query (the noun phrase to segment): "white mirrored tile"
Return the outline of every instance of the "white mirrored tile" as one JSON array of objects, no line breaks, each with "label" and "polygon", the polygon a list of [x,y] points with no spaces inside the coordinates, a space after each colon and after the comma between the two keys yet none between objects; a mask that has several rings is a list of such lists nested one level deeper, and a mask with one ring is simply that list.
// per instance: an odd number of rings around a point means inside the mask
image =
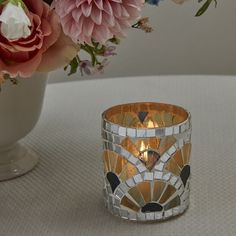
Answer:
[{"label": "white mirrored tile", "polygon": [[124,127],[119,127],[118,134],[121,136],[126,136],[126,128]]},{"label": "white mirrored tile", "polygon": [[170,156],[174,153],[176,152],[176,148],[173,144],[173,147],[172,145],[168,151],[167,151]]},{"label": "white mirrored tile", "polygon": [[179,214],[180,212],[180,207],[179,206],[172,209],[173,215],[174,216]]},{"label": "white mirrored tile", "polygon": [[186,128],[186,125],[184,124],[182,124],[180,128],[181,132],[181,133],[185,132]]},{"label": "white mirrored tile", "polygon": [[133,178],[136,184],[139,183],[143,181],[141,174],[137,174],[139,175],[135,175]]},{"label": "white mirrored tile", "polygon": [[131,187],[135,186],[135,182],[134,182],[133,178],[131,178],[127,180],[126,183],[129,187]]},{"label": "white mirrored tile", "polygon": [[167,218],[171,217],[173,214],[172,209],[168,210],[164,212],[164,217]]},{"label": "white mirrored tile", "polygon": [[145,166],[143,165],[145,164],[140,163],[137,167],[138,171],[141,173],[147,170]]},{"label": "white mirrored tile", "polygon": [[165,136],[168,136],[173,134],[173,127],[166,127],[165,130]]},{"label": "white mirrored tile", "polygon": [[137,213],[137,219],[140,221],[145,221],[146,219],[146,218],[144,213]]},{"label": "white mirrored tile", "polygon": [[164,153],[161,157],[161,159],[160,157],[161,161],[166,162],[169,160],[170,156],[168,153]]},{"label": "white mirrored tile", "polygon": [[123,156],[128,158],[130,155],[130,153],[126,150],[123,148],[122,147],[120,154]]},{"label": "white mirrored tile", "polygon": [[106,130],[111,131],[111,124],[110,123],[106,123]]},{"label": "white mirrored tile", "polygon": [[128,158],[128,159],[130,163],[134,164],[135,166],[136,164],[136,163],[140,162],[138,161],[140,160],[132,155]]},{"label": "white mirrored tile", "polygon": [[163,180],[168,181],[170,179],[171,175],[172,174],[168,173],[163,175]]},{"label": "white mirrored tile", "polygon": [[111,132],[112,133],[116,133],[114,134],[118,133],[119,126],[114,124],[111,124],[111,130],[110,128]]},{"label": "white mirrored tile", "polygon": [[175,126],[173,129],[173,134],[179,134],[180,132],[180,126],[178,125],[179,126]]},{"label": "white mirrored tile", "polygon": [[180,188],[178,191],[178,192],[180,196],[184,193],[184,188],[182,184]]},{"label": "white mirrored tile", "polygon": [[179,189],[182,184],[182,181],[180,180],[178,181],[177,181],[175,185],[176,189]]},{"label": "white mirrored tile", "polygon": [[116,189],[115,193],[114,193],[117,198],[122,199],[124,195],[124,194],[120,189]]},{"label": "white mirrored tile", "polygon": [[107,190],[108,194],[112,194],[113,193],[111,188],[110,183],[107,187]]},{"label": "white mirrored tile", "polygon": [[147,137],[155,137],[156,135],[156,133],[155,129],[147,129],[146,133]]},{"label": "white mirrored tile", "polygon": [[162,171],[164,167],[164,163],[163,162],[161,162],[159,163],[155,166],[156,171],[157,170]]},{"label": "white mirrored tile", "polygon": [[121,147],[117,145],[113,146],[115,147],[114,150],[116,153],[120,154],[121,152]]},{"label": "white mirrored tile", "polygon": [[162,179],[163,173],[164,172],[156,171],[154,173],[154,179]]},{"label": "white mirrored tile", "polygon": [[124,183],[123,183],[118,187],[123,191],[121,192],[126,193],[129,189],[129,187]]},{"label": "white mirrored tile", "polygon": [[155,212],[155,219],[157,220],[161,220],[163,217],[163,213],[161,212]]},{"label": "white mirrored tile", "polygon": [[145,137],[145,132],[147,131],[144,129],[137,129],[137,137]]},{"label": "white mirrored tile", "polygon": [[120,205],[120,200],[116,198],[114,198],[114,206],[115,206],[119,207]]},{"label": "white mirrored tile", "polygon": [[127,136],[135,138],[137,136],[136,131],[136,129],[128,128],[127,131]]},{"label": "white mirrored tile", "polygon": [[191,127],[189,120],[187,123],[186,121],[186,125],[184,126],[186,126],[186,130],[190,129]]},{"label": "white mirrored tile", "polygon": [[178,142],[179,149],[181,149],[182,148],[184,144],[184,140],[183,139],[179,139]]},{"label": "white mirrored tile", "polygon": [[115,135],[113,137],[113,142],[117,144],[120,144],[121,142],[121,140],[119,136]]},{"label": "white mirrored tile", "polygon": [[171,180],[170,181],[171,184],[174,185],[175,185],[176,181],[177,183],[178,178],[176,176],[172,176]]},{"label": "white mirrored tile", "polygon": [[136,221],[137,219],[137,214],[133,212],[129,212],[128,216],[129,220],[131,220]]},{"label": "white mirrored tile", "polygon": [[124,219],[128,219],[128,211],[123,209],[120,209],[120,216]]},{"label": "white mirrored tile", "polygon": [[163,128],[159,128],[155,130],[156,135],[157,137],[161,137],[165,135],[165,129]]},{"label": "white mirrored tile", "polygon": [[152,181],[154,178],[154,174],[151,172],[147,172],[145,173],[144,174],[144,180]]},{"label": "white mirrored tile", "polygon": [[155,213],[146,213],[146,220],[149,221],[156,219],[155,218]]}]

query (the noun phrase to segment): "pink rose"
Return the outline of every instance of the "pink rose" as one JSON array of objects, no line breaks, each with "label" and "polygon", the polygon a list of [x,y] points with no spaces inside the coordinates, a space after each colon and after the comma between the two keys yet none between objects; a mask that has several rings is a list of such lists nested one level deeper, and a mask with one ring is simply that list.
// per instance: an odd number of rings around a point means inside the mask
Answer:
[{"label": "pink rose", "polygon": [[[12,77],[30,77],[35,71],[47,72],[68,64],[73,57],[75,57],[78,51],[78,47],[62,32],[59,19],[54,10],[50,10],[49,6],[41,0],[23,0],[27,8],[25,11],[31,22],[31,35],[26,38],[21,38],[17,40],[9,40],[0,34],[0,79],[2,74],[8,74]],[[2,12],[1,8],[0,12]]]}]

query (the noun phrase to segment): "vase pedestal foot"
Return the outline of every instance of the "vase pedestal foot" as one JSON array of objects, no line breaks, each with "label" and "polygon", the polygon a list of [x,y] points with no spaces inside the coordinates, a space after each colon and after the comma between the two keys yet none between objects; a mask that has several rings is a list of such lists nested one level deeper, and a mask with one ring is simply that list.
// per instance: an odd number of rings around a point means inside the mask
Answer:
[{"label": "vase pedestal foot", "polygon": [[31,150],[22,144],[17,143],[7,148],[0,147],[0,181],[6,180],[18,177],[25,174],[26,173],[33,169],[37,164],[39,159],[36,153]]}]

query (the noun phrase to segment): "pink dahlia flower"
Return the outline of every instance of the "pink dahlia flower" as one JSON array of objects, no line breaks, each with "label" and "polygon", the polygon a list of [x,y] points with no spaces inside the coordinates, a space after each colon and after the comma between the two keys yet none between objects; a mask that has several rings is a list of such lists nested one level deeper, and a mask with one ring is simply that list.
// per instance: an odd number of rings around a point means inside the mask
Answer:
[{"label": "pink dahlia flower", "polygon": [[[72,58],[77,54],[78,49],[71,39],[62,32],[59,19],[56,13],[52,10],[50,10],[49,6],[41,0],[23,0],[26,7],[26,12],[31,22],[30,33],[29,37],[24,37],[14,40],[9,40],[0,33],[0,85],[3,81],[2,74],[8,74],[12,77],[30,77],[34,72],[39,71],[47,72],[48,71],[53,70],[69,63]],[[2,6],[0,9],[0,14],[2,11]]]},{"label": "pink dahlia flower", "polygon": [[74,41],[78,41],[81,43],[86,43],[91,44],[91,40],[104,44],[108,40],[112,38],[113,36],[122,37],[126,36],[125,32],[131,25],[133,21],[137,20],[140,16],[141,7],[143,6],[145,0],[54,0],[53,6],[60,17],[65,34],[71,37]]}]

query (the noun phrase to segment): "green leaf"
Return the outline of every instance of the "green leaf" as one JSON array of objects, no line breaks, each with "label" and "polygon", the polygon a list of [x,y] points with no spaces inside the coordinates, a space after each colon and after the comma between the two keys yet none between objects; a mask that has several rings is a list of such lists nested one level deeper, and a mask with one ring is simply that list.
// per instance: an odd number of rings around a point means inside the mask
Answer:
[{"label": "green leaf", "polygon": [[[210,4],[214,1],[212,0],[207,0],[203,5],[198,11],[195,16],[198,17],[202,15],[202,14],[206,12],[206,10],[209,8]],[[217,2],[218,1],[214,0],[215,4],[216,7],[217,4]]]},{"label": "green leaf", "polygon": [[4,4],[6,1],[7,0],[0,0],[0,4]]},{"label": "green leaf", "polygon": [[[70,76],[71,75],[77,72],[78,67],[79,65],[79,63],[76,56],[70,63],[68,66],[70,66],[70,71],[68,75]],[[67,68],[69,67],[65,67],[65,71]]]}]

